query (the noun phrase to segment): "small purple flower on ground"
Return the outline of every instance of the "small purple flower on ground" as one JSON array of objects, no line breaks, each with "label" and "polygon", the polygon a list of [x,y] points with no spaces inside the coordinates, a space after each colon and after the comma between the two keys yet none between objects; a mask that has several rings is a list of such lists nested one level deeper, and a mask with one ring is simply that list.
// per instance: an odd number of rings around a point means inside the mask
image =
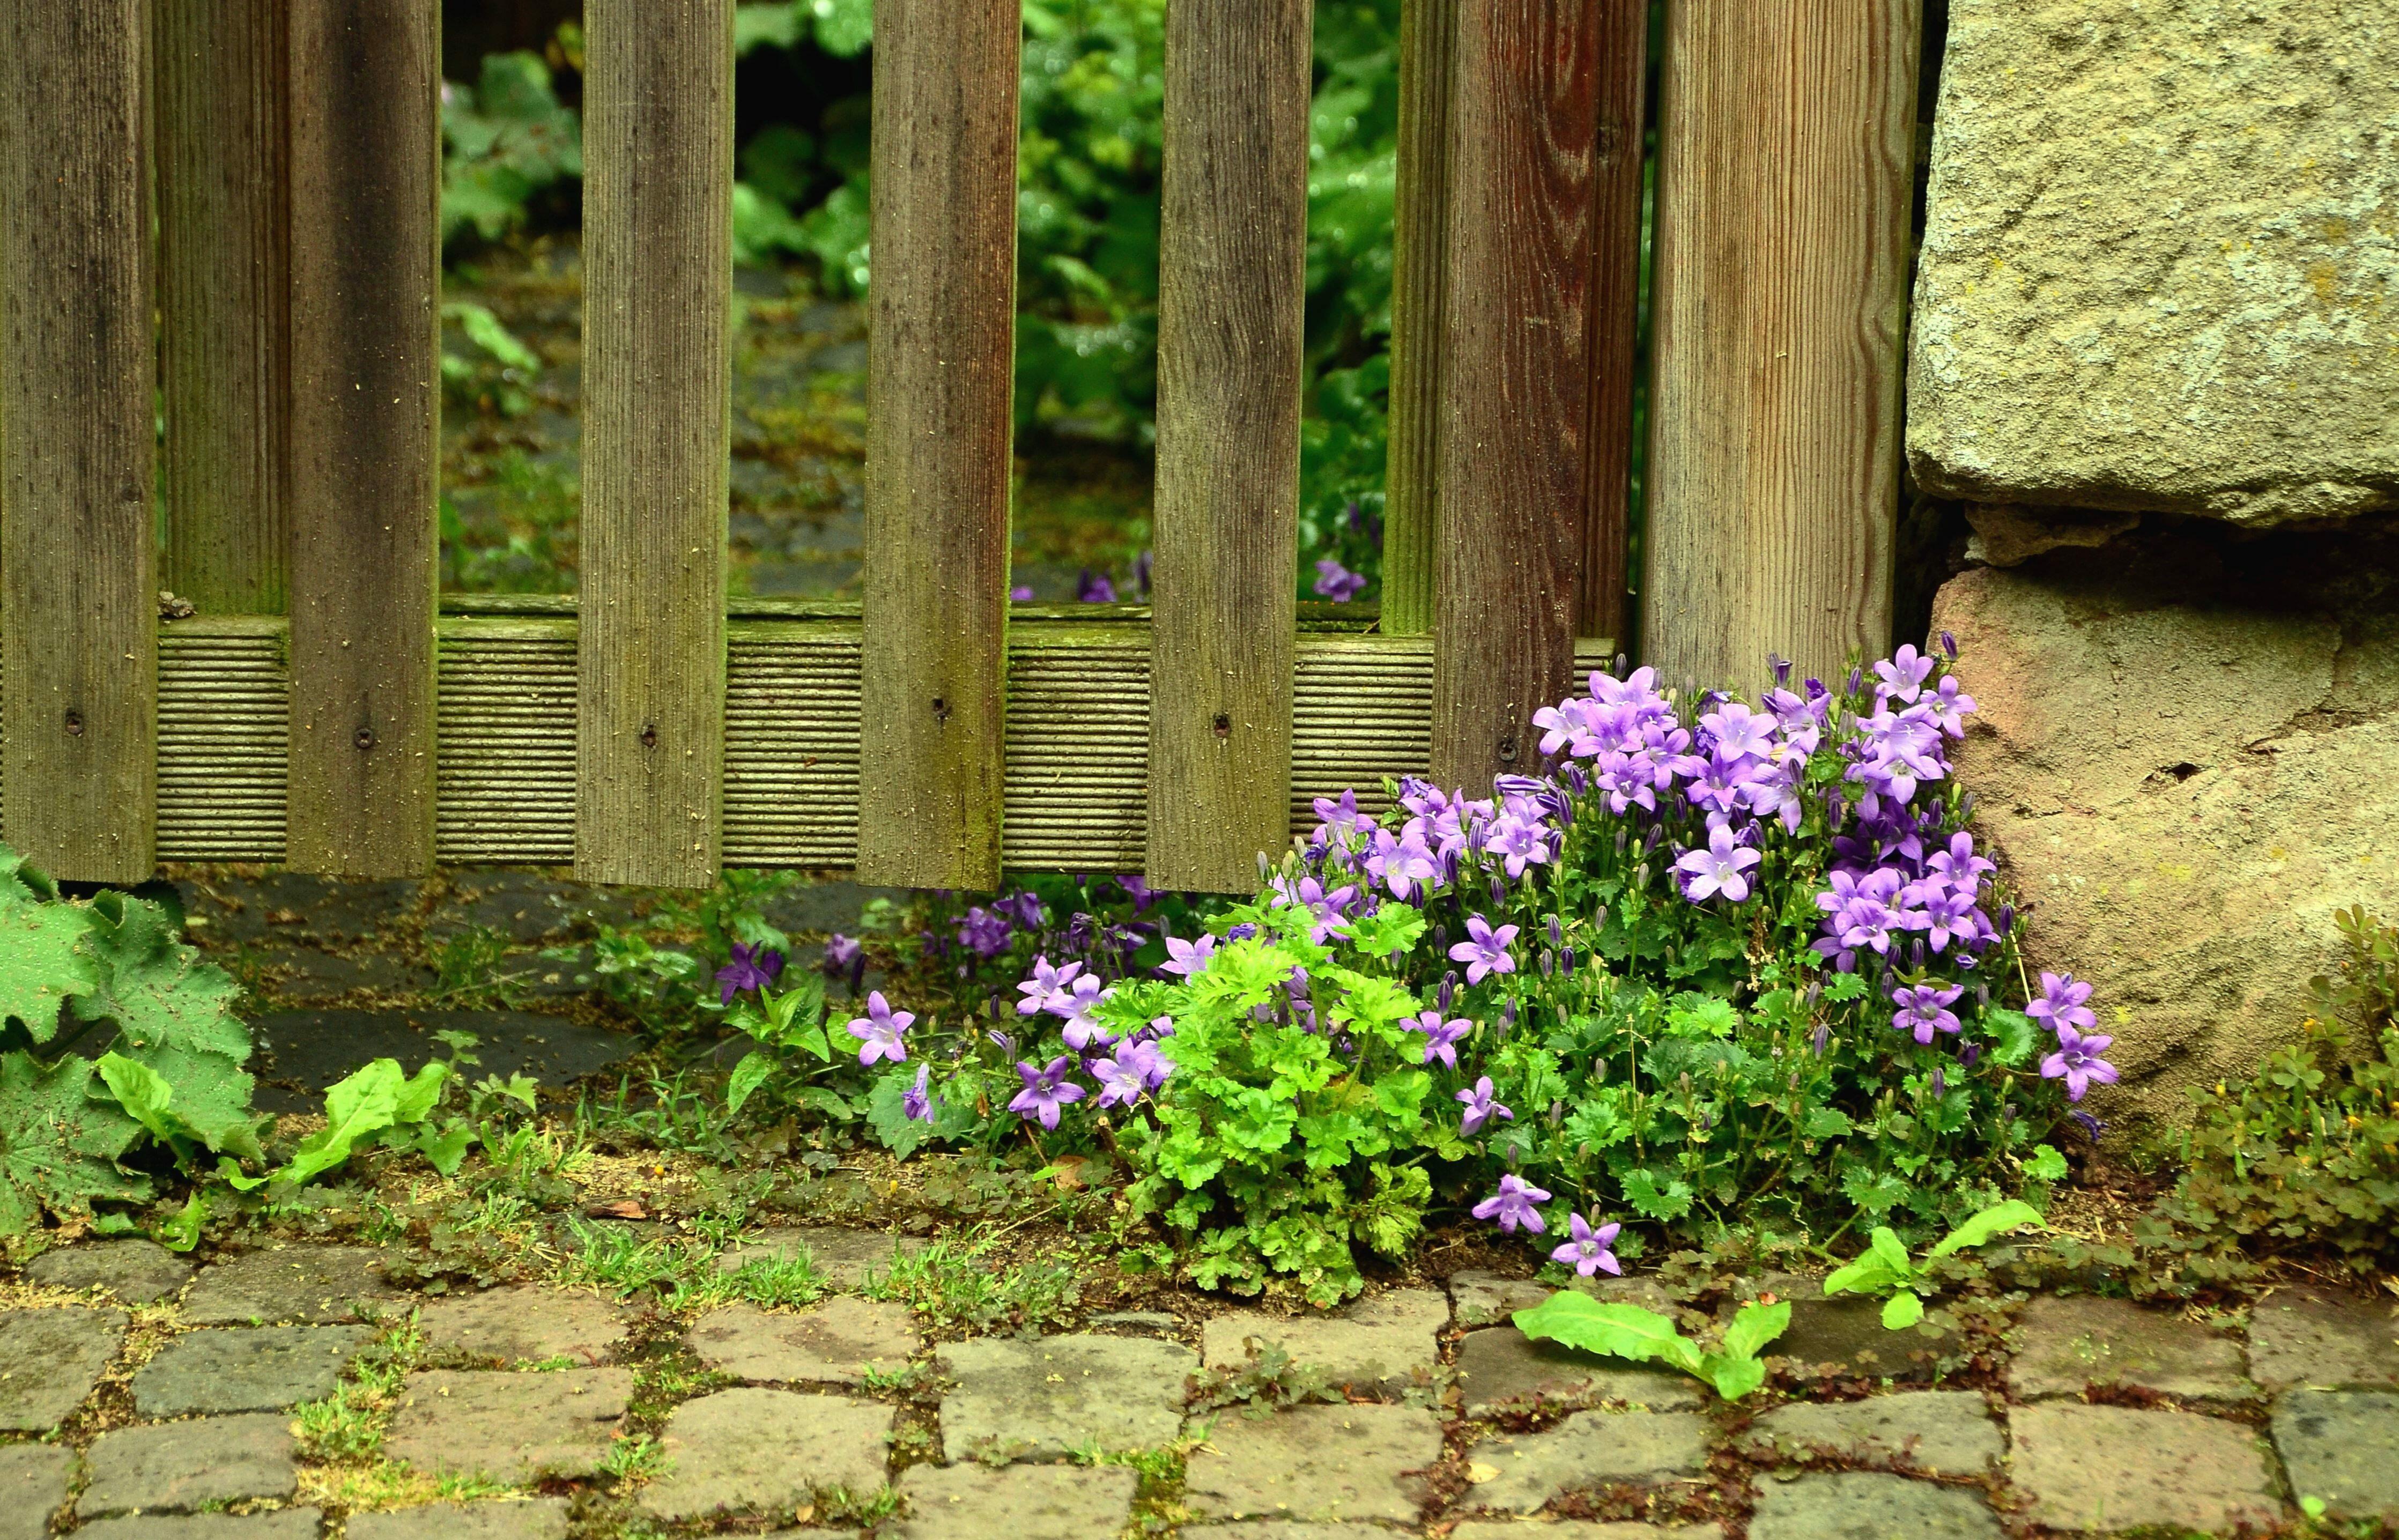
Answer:
[{"label": "small purple flower on ground", "polygon": [[1064,1078],[1075,1060],[1068,1055],[1054,1058],[1046,1068],[1037,1070],[1029,1061],[1019,1061],[1017,1067],[1023,1086],[1008,1106],[1028,1120],[1037,1118],[1045,1128],[1057,1128],[1062,1106],[1084,1099],[1085,1089]]},{"label": "small purple flower on ground", "polygon": [[1744,902],[1751,892],[1747,871],[1758,865],[1762,858],[1756,851],[1739,845],[1728,823],[1718,823],[1711,831],[1707,849],[1688,851],[1675,861],[1675,870],[1685,875],[1685,895],[1694,901],[1703,901],[1720,893],[1729,903]]},{"label": "small purple flower on ground", "polygon": [[1034,588],[1029,585],[1015,585],[1010,591],[1010,599],[1015,601],[1030,601],[1034,597]]},{"label": "small purple flower on ground", "polygon": [[1570,1219],[1570,1240],[1552,1250],[1552,1260],[1573,1266],[1579,1276],[1588,1277],[1600,1271],[1620,1276],[1621,1266],[1610,1248],[1621,1226],[1614,1222],[1593,1229],[1579,1213],[1572,1213]]},{"label": "small purple flower on ground", "polygon": [[1090,603],[1111,603],[1117,601],[1117,595],[1111,578],[1106,574],[1096,574],[1087,567],[1079,573],[1077,592],[1077,601]]},{"label": "small purple flower on ground", "polygon": [[852,1020],[847,1026],[848,1033],[861,1042],[858,1061],[864,1066],[884,1058],[895,1062],[906,1060],[904,1033],[915,1020],[912,1012],[894,1012],[880,992],[872,992],[868,999],[868,1016]]},{"label": "small purple flower on ground", "polygon": [[1461,1120],[1461,1135],[1471,1136],[1479,1131],[1487,1121],[1495,1115],[1505,1121],[1512,1121],[1512,1111],[1494,1100],[1494,1083],[1488,1075],[1481,1076],[1472,1089],[1457,1091],[1455,1099],[1466,1106]]},{"label": "small purple flower on ground", "polygon": [[1009,920],[994,910],[974,905],[957,923],[957,940],[986,960],[1007,949],[1013,928]]},{"label": "small purple flower on ground", "polygon": [[861,958],[862,947],[860,941],[835,932],[825,944],[821,971],[836,978],[847,972]]},{"label": "small purple flower on ground", "polygon": [[1451,946],[1448,954],[1452,960],[1467,963],[1467,980],[1470,985],[1478,983],[1488,975],[1514,973],[1517,966],[1508,950],[1521,928],[1511,924],[1493,928],[1482,914],[1472,914],[1467,920],[1468,939]]},{"label": "small purple flower on ground", "polygon": [[2090,1083],[2115,1084],[2120,1076],[2117,1068],[2098,1056],[2112,1045],[2112,1037],[2105,1034],[2083,1034],[2068,1024],[2056,1028],[2060,1049],[2043,1060],[2041,1070],[2044,1078],[2063,1078],[2067,1083],[2070,1101],[2080,1101]]},{"label": "small purple flower on ground", "polygon": [[764,947],[734,942],[731,948],[731,960],[713,976],[721,987],[720,1004],[728,1005],[737,993],[766,988],[780,972],[784,961],[780,952]]},{"label": "small purple flower on ground", "polygon": [[1945,1007],[1958,1000],[1963,993],[1961,986],[1944,987],[1927,983],[1895,988],[1890,997],[1900,1008],[1891,1019],[1894,1028],[1911,1032],[1919,1044],[1931,1045],[1936,1033],[1957,1033],[1962,1030],[1958,1017]]},{"label": "small purple flower on ground", "polygon": [[1171,936],[1164,941],[1169,957],[1160,966],[1160,971],[1187,979],[1204,969],[1217,944],[1216,937],[1205,934],[1189,942]]},{"label": "small purple flower on ground", "polygon": [[934,1110],[928,1087],[929,1066],[920,1065],[915,1085],[902,1092],[902,1111],[908,1120],[930,1123],[934,1120]]},{"label": "small purple flower on ground", "polygon": [[1015,986],[1024,997],[1017,1006],[1019,1014],[1030,1016],[1055,1006],[1070,998],[1071,985],[1082,970],[1082,965],[1071,963],[1061,968],[1053,968],[1044,954],[1036,958],[1034,976]]},{"label": "small purple flower on ground", "polygon": [[1436,1058],[1452,1069],[1457,1066],[1456,1045],[1471,1033],[1473,1023],[1461,1018],[1444,1022],[1440,1010],[1429,1009],[1403,1022],[1407,1030],[1423,1033],[1427,1039],[1422,1062],[1430,1064]]},{"label": "small purple flower on ground", "polygon": [[1532,1185],[1511,1173],[1500,1177],[1498,1193],[1474,1206],[1471,1211],[1473,1218],[1497,1222],[1501,1229],[1511,1233],[1521,1227],[1533,1234],[1540,1234],[1547,1227],[1536,1206],[1550,1200],[1552,1193]]},{"label": "small purple flower on ground", "polygon": [[1103,1108],[1118,1105],[1129,1105],[1142,1096],[1147,1087],[1145,1079],[1136,1063],[1127,1061],[1134,1059],[1138,1048],[1147,1045],[1139,1045],[1115,1057],[1096,1060],[1089,1067],[1100,1088],[1097,1105]]},{"label": "small purple flower on ground", "polygon": [[2041,996],[2026,1005],[2026,1015],[2061,1035],[2067,1028],[2086,1032],[2096,1025],[2095,1014],[2086,1005],[2094,991],[2091,984],[2077,981],[2070,972],[2063,975],[2043,971],[2041,977]]},{"label": "small purple flower on ground", "polygon": [[1327,558],[1316,561],[1317,575],[1312,591],[1318,596],[1336,603],[1349,603],[1367,585],[1367,580],[1363,575],[1346,570],[1337,560]]}]

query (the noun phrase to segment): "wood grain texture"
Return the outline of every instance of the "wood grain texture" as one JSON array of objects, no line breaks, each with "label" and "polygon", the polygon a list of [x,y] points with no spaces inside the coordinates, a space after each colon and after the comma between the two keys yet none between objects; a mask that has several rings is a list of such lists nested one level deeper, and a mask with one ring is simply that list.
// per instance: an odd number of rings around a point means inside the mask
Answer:
[{"label": "wood grain texture", "polygon": [[1000,883],[1010,487],[1020,14],[1018,0],[880,0],[874,49],[871,336],[865,511],[863,710],[858,868],[862,880],[889,885],[991,889]]},{"label": "wood grain texture", "polygon": [[1497,772],[1528,773],[1538,761],[1530,715],[1561,696],[1571,676],[1590,493],[1591,324],[1601,0],[1460,0],[1451,123],[1449,252],[1433,772],[1443,786],[1485,787]]},{"label": "wood grain texture", "polygon": [[289,319],[285,0],[155,0],[162,395],[166,422],[163,477],[168,529],[164,585],[206,614],[273,615],[286,609],[291,532],[286,497]]},{"label": "wood grain texture", "polygon": [[1891,567],[1900,477],[1900,400],[1911,170],[1921,0],[1698,0],[1670,7],[1660,126],[1644,621],[1645,655],[1669,681],[1757,685],[1772,650],[1827,678],[1856,651],[1877,655],[1890,644]]},{"label": "wood grain texture", "polygon": [[1588,457],[1589,491],[1583,527],[1578,634],[1584,639],[1621,639],[1628,635],[1629,587],[1628,562],[1643,203],[1649,0],[1595,0],[1599,37],[1589,349],[1591,423]]},{"label": "wood grain texture", "polygon": [[434,617],[438,575],[439,11],[436,0],[294,0],[291,22],[291,658],[289,865],[299,871],[372,877],[413,875],[434,861],[435,715]]},{"label": "wood grain texture", "polygon": [[1294,626],[1300,371],[1302,360],[1311,27],[1310,0],[1180,0],[1168,7],[1165,61],[1153,662],[1146,874],[1156,886],[1192,891],[1251,891],[1257,853],[1279,854],[1287,844]]},{"label": "wood grain texture", "polygon": [[1403,0],[1401,16],[1400,119],[1394,218],[1388,468],[1382,560],[1381,622],[1387,635],[1409,636],[1428,634],[1434,627],[1442,388],[1449,202],[1446,182],[1457,0]]},{"label": "wood grain texture", "polygon": [[154,869],[156,609],[154,364],[146,129],[148,78],[145,0],[4,0],[0,21],[0,307],[6,307],[0,355],[0,838],[60,878],[123,883],[145,880]]},{"label": "wood grain texture", "polygon": [[587,10],[585,237],[585,436],[581,534],[580,741],[576,866],[585,881],[703,887],[715,882],[721,848],[730,409],[732,0],[592,0]]}]

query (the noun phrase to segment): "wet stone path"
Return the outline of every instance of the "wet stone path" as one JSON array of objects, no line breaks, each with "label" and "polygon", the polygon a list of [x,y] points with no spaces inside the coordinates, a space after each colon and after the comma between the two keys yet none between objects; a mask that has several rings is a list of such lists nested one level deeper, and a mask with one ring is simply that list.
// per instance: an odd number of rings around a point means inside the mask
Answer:
[{"label": "wet stone path", "polygon": [[[2202,1320],[2093,1296],[2037,1297],[1975,1329],[1980,1346],[1935,1331],[1887,1334],[1853,1306],[1810,1299],[1804,1279],[1766,1278],[1799,1302],[1772,1392],[1734,1409],[1684,1377],[1530,1343],[1505,1321],[1543,1289],[1479,1273],[1374,1295],[1337,1316],[1114,1314],[1050,1336],[929,1341],[907,1307],[855,1293],[901,1242],[869,1232],[795,1232],[757,1236],[726,1264],[808,1250],[836,1291],[803,1310],[727,1304],[674,1317],[549,1287],[424,1296],[393,1286],[370,1249],[294,1245],[189,1264],[143,1240],[97,1241],[49,1251],[0,1289],[0,1540],[548,1540],[726,1533],[933,1540],[1065,1540],[1176,1533],[1194,1540],[1349,1540],[1444,1533],[1456,1540],[1966,1540],[2149,1528],[2223,1534],[2297,1523],[2303,1505],[2333,1520],[2399,1517],[2399,1324],[2389,1301],[2297,1291],[2271,1292],[2243,1316]],[[329,1443],[329,1416],[402,1338],[407,1358],[364,1442]],[[1674,1309],[1656,1281],[1607,1281],[1610,1297]],[[1228,1385],[1269,1394],[1219,1406]]]}]

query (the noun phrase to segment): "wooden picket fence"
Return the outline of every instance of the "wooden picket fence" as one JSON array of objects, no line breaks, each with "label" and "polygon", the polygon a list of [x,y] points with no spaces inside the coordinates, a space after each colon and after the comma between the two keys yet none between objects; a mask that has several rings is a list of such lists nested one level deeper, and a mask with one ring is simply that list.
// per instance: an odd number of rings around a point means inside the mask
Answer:
[{"label": "wooden picket fence", "polygon": [[[0,0],[0,836],[67,878],[139,881],[161,859],[280,860],[300,871],[389,877],[447,862],[567,861],[597,882],[704,885],[725,864],[845,866],[880,883],[983,888],[1007,868],[1140,869],[1163,887],[1239,889],[1325,792],[1415,770],[1460,785],[1538,763],[1529,714],[1627,636],[1627,538],[1648,0],[1411,0],[1404,24],[1390,493],[1381,615],[1294,602],[1311,0],[1169,0],[1154,605],[1039,609],[1007,602],[1020,13],[1015,0],[877,0],[866,557],[863,605],[727,602],[732,0],[587,0],[581,592],[567,601],[438,595],[439,10],[437,0]],[[1918,0],[1674,0],[1660,106],[1644,655],[1673,678],[1750,679],[1769,648],[1824,662],[1888,642]],[[162,588],[198,613],[161,621]]]}]

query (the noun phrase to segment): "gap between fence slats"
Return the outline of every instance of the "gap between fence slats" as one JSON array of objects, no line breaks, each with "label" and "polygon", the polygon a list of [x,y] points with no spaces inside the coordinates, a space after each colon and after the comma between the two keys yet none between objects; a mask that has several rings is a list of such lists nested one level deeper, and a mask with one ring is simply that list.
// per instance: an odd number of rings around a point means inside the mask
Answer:
[{"label": "gap between fence slats", "polygon": [[1409,637],[1430,632],[1434,624],[1443,328],[1447,266],[1447,157],[1457,0],[1403,0],[1401,19],[1400,108],[1394,214],[1388,469],[1382,555],[1381,618],[1386,634]]},{"label": "gap between fence slats", "polygon": [[1649,0],[1596,0],[1598,38],[1589,359],[1591,421],[1587,504],[1582,527],[1578,634],[1585,638],[1626,638],[1630,604],[1628,562],[1645,156]]},{"label": "gap between fence slats", "polygon": [[134,883],[150,877],[154,859],[156,603],[154,362],[145,103],[149,85],[145,0],[6,0],[0,9],[0,305],[7,312],[0,364],[0,837],[61,878]]},{"label": "gap between fence slats", "polygon": [[1020,13],[1019,0],[878,0],[874,56],[870,395],[865,507],[863,710],[857,864],[861,880],[906,886],[994,888],[1000,880],[1012,397]]},{"label": "gap between fence slats", "polygon": [[689,886],[712,885],[720,861],[725,698],[731,368],[732,0],[591,0],[587,11],[585,236],[585,428],[580,534],[580,723],[576,869],[588,882]]},{"label": "gap between fence slats", "polygon": [[1920,0],[1716,0],[1670,7],[1660,123],[1644,652],[1669,681],[1757,686],[1772,650],[1828,677],[1856,651],[1877,655],[1890,644],[1891,565],[1899,496],[1900,398]]}]

